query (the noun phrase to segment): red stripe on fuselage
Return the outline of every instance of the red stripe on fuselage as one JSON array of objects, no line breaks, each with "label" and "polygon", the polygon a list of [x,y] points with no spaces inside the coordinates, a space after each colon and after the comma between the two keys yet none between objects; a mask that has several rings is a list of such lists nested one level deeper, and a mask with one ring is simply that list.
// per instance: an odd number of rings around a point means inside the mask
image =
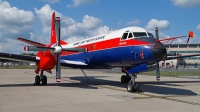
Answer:
[{"label": "red stripe on fuselage", "polygon": [[[86,48],[88,49],[88,53],[89,52],[95,51],[108,49],[120,47],[133,46],[144,45],[151,44],[148,42],[142,41],[133,39],[121,40],[120,41],[120,37],[116,38],[107,40],[94,43],[84,45],[80,45],[80,48]],[[61,55],[63,56],[64,55],[68,55],[77,54],[77,52],[67,52],[63,51]]]}]

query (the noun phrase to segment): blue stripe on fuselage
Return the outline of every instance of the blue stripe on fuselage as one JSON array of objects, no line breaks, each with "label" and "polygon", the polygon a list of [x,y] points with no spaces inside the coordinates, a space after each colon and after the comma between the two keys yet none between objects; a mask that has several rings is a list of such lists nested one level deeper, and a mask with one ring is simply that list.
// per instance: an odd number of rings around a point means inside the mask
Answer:
[{"label": "blue stripe on fuselage", "polygon": [[[119,67],[129,67],[140,64],[145,63],[151,63],[155,60],[150,49],[143,46],[128,46],[124,47],[121,47],[109,49],[82,53],[70,55],[62,56],[59,58],[65,60],[79,61],[89,64],[87,65],[74,65],[65,63],[61,63],[62,66],[64,66],[78,68],[100,68]],[[144,59],[141,58],[140,53],[142,50],[144,54]]]}]

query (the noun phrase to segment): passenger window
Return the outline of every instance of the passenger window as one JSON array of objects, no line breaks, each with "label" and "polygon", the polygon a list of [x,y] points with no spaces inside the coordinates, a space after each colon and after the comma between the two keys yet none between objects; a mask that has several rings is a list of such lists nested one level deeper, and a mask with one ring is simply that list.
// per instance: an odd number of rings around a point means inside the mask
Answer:
[{"label": "passenger window", "polygon": [[128,38],[132,38],[133,37],[132,33],[129,33],[129,34]]},{"label": "passenger window", "polygon": [[128,33],[124,33],[121,39],[122,40],[126,39],[128,35]]}]

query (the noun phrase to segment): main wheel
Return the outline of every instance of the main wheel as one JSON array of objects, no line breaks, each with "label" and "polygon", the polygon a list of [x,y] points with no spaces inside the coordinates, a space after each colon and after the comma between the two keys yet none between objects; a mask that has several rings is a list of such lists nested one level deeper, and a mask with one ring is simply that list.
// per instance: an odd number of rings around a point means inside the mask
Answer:
[{"label": "main wheel", "polygon": [[42,79],[42,85],[46,85],[47,83],[47,77],[44,75]]},{"label": "main wheel", "polygon": [[37,85],[40,85],[40,78],[37,74],[35,77],[35,83],[33,84]]},{"label": "main wheel", "polygon": [[127,77],[124,75],[122,75],[121,78],[121,83],[127,83]]},{"label": "main wheel", "polygon": [[132,82],[129,82],[127,87],[127,91],[130,92],[138,92],[140,88],[138,84],[137,83],[133,84]]}]

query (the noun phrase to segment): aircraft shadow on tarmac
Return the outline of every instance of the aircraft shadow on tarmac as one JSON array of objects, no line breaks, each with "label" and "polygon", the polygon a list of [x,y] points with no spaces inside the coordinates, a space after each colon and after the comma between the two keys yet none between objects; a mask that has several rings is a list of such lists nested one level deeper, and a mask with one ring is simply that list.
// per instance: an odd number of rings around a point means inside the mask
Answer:
[{"label": "aircraft shadow on tarmac", "polygon": [[[94,87],[89,85],[78,83],[73,83],[69,82],[71,83],[49,83],[46,85],[37,85],[38,86],[54,86],[69,87],[79,88],[88,89],[98,89],[98,87]],[[34,83],[30,84],[1,84],[0,87],[26,87],[37,86],[35,85],[34,84]]]},{"label": "aircraft shadow on tarmac", "polygon": [[[198,94],[190,90],[178,88],[176,87],[175,89],[175,86],[183,86],[178,84],[183,83],[200,83],[200,81],[158,81],[147,81],[145,82],[137,82],[140,86],[140,87],[144,92],[148,92],[153,93],[164,95],[196,95]],[[110,86],[115,87],[127,88],[127,84],[124,84],[119,81],[106,80],[93,77],[87,77],[90,79],[88,80],[84,77],[72,77],[69,79],[74,80],[76,80],[81,82],[82,83],[90,85],[106,85]],[[159,85],[163,85],[164,86],[159,86]]]},{"label": "aircraft shadow on tarmac", "polygon": [[[180,83],[200,83],[200,81],[158,81],[160,82],[154,81],[148,81],[144,82],[137,82],[140,86],[140,87],[144,92],[148,92],[153,93],[164,95],[196,95],[198,94],[190,90],[178,88],[174,88],[177,86],[181,86]],[[79,77],[75,76],[77,77],[69,77],[69,83],[62,83],[64,82],[58,83],[49,83],[46,85],[44,86],[52,86],[69,87],[79,88],[88,89],[98,89],[98,87],[93,85],[106,85],[114,87],[118,87],[125,88],[127,87],[127,84],[124,84],[119,81],[115,81],[109,80],[99,79],[102,77],[110,77],[108,76],[93,76],[88,77],[89,79],[90,80],[85,79],[87,78],[83,76]],[[27,84],[1,84],[0,87],[25,87],[34,86],[34,83],[30,84],[25,83]],[[81,83],[73,82],[73,80],[78,81]],[[163,86],[160,86],[161,85]]]}]

